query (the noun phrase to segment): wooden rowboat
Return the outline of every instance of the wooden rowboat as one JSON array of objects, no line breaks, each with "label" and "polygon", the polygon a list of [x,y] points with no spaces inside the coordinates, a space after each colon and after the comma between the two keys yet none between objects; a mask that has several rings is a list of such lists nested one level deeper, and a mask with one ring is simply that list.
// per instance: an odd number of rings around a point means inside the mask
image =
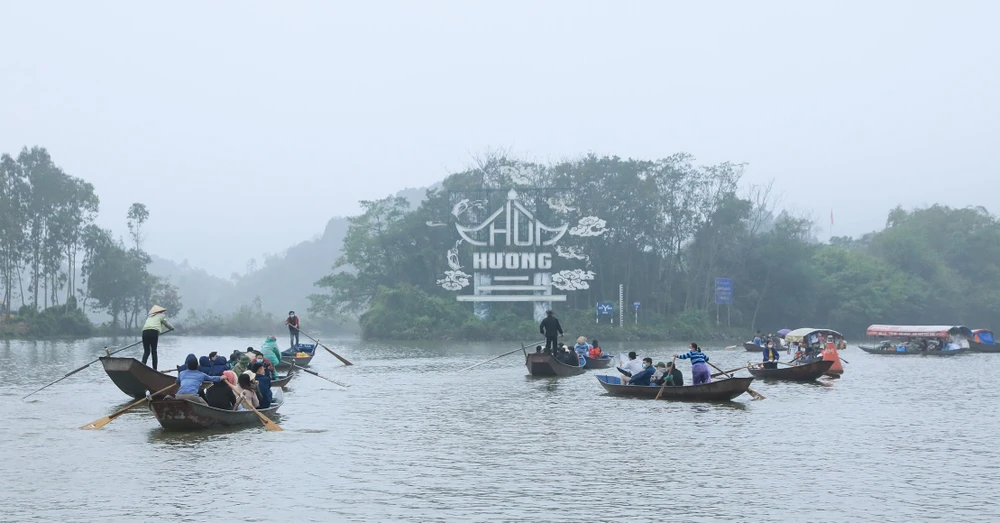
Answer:
[{"label": "wooden rowboat", "polygon": [[588,356],[584,356],[585,360],[585,369],[602,369],[611,367],[613,363],[613,359],[609,356],[601,358],[591,358]]},{"label": "wooden rowboat", "polygon": [[571,366],[558,361],[554,356],[543,353],[529,353],[526,358],[526,364],[529,374],[533,376],[546,377],[562,377],[583,374],[586,369],[582,366]]},{"label": "wooden rowboat", "polygon": [[[220,409],[187,400],[169,399],[155,399],[150,401],[150,408],[157,420],[165,430],[174,431],[185,431],[215,428],[262,425],[260,418],[251,410],[237,411]],[[273,419],[277,410],[283,404],[279,402],[266,409],[257,409],[264,415]]]},{"label": "wooden rowboat", "polygon": [[[163,389],[176,382],[176,372],[168,374],[154,370],[134,358],[110,357],[101,357],[100,359],[107,374],[119,389],[126,394],[136,399],[144,398],[147,391],[153,392]],[[290,373],[272,380],[272,387],[285,387],[292,377]]]},{"label": "wooden rowboat", "polygon": [[770,380],[793,381],[813,381],[824,375],[835,362],[832,360],[819,360],[814,362],[805,364],[788,367],[783,367],[775,369],[761,369],[754,366],[747,367],[749,371],[755,378]]},{"label": "wooden rowboat", "polygon": [[[291,368],[292,362],[294,360],[295,365],[299,367],[307,367],[316,354],[317,345],[313,344],[300,344],[292,348],[281,352],[281,360],[275,370],[283,370]],[[300,352],[308,354],[306,357],[295,357],[294,355]]]},{"label": "wooden rowboat", "polygon": [[744,342],[744,347],[747,352],[762,352],[763,348],[758,345],[751,342]]},{"label": "wooden rowboat", "polygon": [[873,347],[860,345],[857,347],[866,352],[872,354],[911,356],[932,356],[941,357],[952,356],[963,353],[968,352],[969,349],[963,348],[948,350],[934,350],[922,351],[905,347],[891,347],[886,348],[880,347]]},{"label": "wooden rowboat", "polygon": [[969,352],[984,353],[1000,353],[1000,344],[988,344],[980,342],[973,341],[969,340]]},{"label": "wooden rowboat", "polygon": [[[731,378],[698,385],[670,386],[662,387],[661,399],[673,401],[726,401],[734,399],[747,391],[754,378]],[[623,385],[620,378],[616,376],[601,375],[596,377],[604,389],[611,395],[633,397],[648,399],[655,399],[660,391],[661,386]]]}]

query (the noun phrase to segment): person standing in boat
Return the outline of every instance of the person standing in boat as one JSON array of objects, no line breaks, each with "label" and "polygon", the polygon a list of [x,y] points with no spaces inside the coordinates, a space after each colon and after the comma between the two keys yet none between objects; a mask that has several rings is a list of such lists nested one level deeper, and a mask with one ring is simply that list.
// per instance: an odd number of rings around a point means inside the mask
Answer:
[{"label": "person standing in boat", "polygon": [[289,329],[290,343],[290,347],[293,347],[299,344],[299,336],[300,322],[294,311],[289,311],[289,315],[285,322]]},{"label": "person standing in boat", "polygon": [[777,362],[779,358],[779,352],[775,347],[773,342],[769,341],[766,348],[763,351],[763,369],[777,369]]},{"label": "person standing in boat", "polygon": [[152,355],[152,368],[156,371],[158,364],[157,349],[158,339],[159,335],[166,331],[174,330],[173,326],[168,322],[165,316],[166,309],[158,305],[154,305],[149,311],[147,320],[145,322],[141,334],[143,350],[142,364],[146,364],[148,358]]},{"label": "person standing in boat", "polygon": [[546,342],[546,348],[552,347],[551,348],[556,349],[558,345],[558,336],[564,334],[559,321],[554,315],[552,310],[548,310],[546,313],[546,317],[540,323],[540,333],[545,336]]},{"label": "person standing in boat", "polygon": [[690,359],[692,366],[692,381],[693,385],[705,384],[711,382],[711,374],[707,363],[709,359],[708,355],[704,354],[696,343],[692,342],[689,347],[689,352],[682,354],[675,354],[675,358],[686,359]]}]

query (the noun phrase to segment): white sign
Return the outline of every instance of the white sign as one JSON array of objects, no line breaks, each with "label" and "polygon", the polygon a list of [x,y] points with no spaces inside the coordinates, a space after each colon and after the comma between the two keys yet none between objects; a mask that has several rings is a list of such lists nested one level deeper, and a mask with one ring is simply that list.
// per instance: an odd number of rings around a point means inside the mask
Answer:
[{"label": "white sign", "polygon": [[[518,192],[512,189],[507,192],[506,202],[480,223],[462,223],[480,211],[480,216],[487,211],[488,201],[463,199],[454,205],[451,213],[456,220],[455,225],[459,238],[446,254],[449,268],[437,282],[444,289],[457,292],[473,284],[473,293],[457,295],[458,301],[482,303],[495,302],[535,302],[535,318],[540,318],[553,301],[566,301],[567,295],[552,294],[552,288],[565,292],[587,289],[596,275],[587,268],[590,262],[581,245],[557,245],[561,240],[573,243],[574,239],[600,236],[607,231],[606,222],[594,216],[581,216],[573,226],[569,221],[554,226],[543,223],[520,201]],[[543,202],[554,214],[564,216],[567,220],[580,209],[562,200],[549,198]],[[557,264],[568,268],[554,272],[557,260],[562,260]],[[440,222],[428,221],[427,226],[439,226]],[[464,271],[467,267],[473,271],[472,276]],[[462,246],[468,246],[463,257]]]}]

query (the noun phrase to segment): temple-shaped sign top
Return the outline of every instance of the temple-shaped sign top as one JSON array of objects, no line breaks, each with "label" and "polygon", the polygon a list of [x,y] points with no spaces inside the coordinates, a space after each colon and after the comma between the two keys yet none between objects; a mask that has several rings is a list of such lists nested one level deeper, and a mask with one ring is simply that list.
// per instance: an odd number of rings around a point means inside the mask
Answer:
[{"label": "temple-shaped sign top", "polygon": [[[486,219],[481,225],[468,227],[456,223],[456,229],[463,240],[474,246],[497,246],[496,235],[502,235],[506,238],[501,245],[526,247],[531,246],[551,246],[558,242],[567,231],[569,224],[553,227],[548,226],[535,219],[532,213],[517,201],[518,193],[512,188],[507,195],[507,202]],[[520,225],[522,216],[529,220],[526,239],[521,239]],[[472,236],[488,227],[488,240],[476,240]],[[542,230],[554,234],[550,239],[542,241]],[[497,228],[497,222],[502,213],[506,216],[501,224],[503,228]]]}]

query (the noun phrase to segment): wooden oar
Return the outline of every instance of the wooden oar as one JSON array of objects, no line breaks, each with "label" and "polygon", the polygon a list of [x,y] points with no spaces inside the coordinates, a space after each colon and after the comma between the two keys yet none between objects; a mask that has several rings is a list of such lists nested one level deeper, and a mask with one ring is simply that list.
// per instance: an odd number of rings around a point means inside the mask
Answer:
[{"label": "wooden oar", "polygon": [[[87,368],[93,364],[100,361],[100,357],[68,373],[62,377],[30,393],[22,398],[22,400],[63,380]],[[136,346],[142,344],[142,340],[139,341],[116,350],[112,352],[108,352],[107,348],[105,347],[106,358],[112,355]],[[165,334],[173,330],[173,328],[162,333]]]},{"label": "wooden oar", "polygon": [[740,370],[747,368],[744,366],[727,371],[722,371],[711,375],[712,378],[714,378],[722,375],[726,375],[730,376],[734,373]]},{"label": "wooden oar", "polygon": [[[659,400],[665,388],[666,384],[666,379],[664,379],[664,382],[655,398],[655,400]],[[675,367],[676,363],[677,356],[675,355],[672,361],[671,368],[672,369]],[[671,383],[673,378],[671,373]]]},{"label": "wooden oar", "polygon": [[[490,359],[465,368],[458,371],[459,372],[464,372],[476,367],[514,353],[518,351],[523,351],[526,345],[522,344],[521,347],[492,358]],[[538,343],[535,344],[538,345]]]},{"label": "wooden oar", "polygon": [[[767,398],[748,387],[747,392],[755,399],[761,400]],[[733,375],[722,370],[710,362],[706,362],[712,367],[716,369],[716,370],[725,374],[731,378],[733,377]]]},{"label": "wooden oar", "polygon": [[312,370],[302,367],[296,365],[293,360],[292,364],[292,368],[300,370],[313,375],[320,378],[343,387],[349,387],[350,385],[339,382],[323,376]]},{"label": "wooden oar", "polygon": [[326,346],[321,343],[316,339],[311,336],[300,329],[297,331],[314,341],[318,345],[322,347],[339,360],[346,366],[350,366],[354,364],[339,355]]},{"label": "wooden oar", "polygon": [[150,398],[161,395],[170,394],[172,390],[178,387],[179,385],[175,383],[167,387],[153,393],[149,396],[143,398],[125,407],[114,413],[86,425],[80,427],[80,429],[85,429],[89,430],[98,429],[106,425],[124,413],[148,401]]},{"label": "wooden oar", "polygon": [[221,381],[227,384],[240,399],[241,402],[243,403],[258,416],[264,425],[265,429],[269,431],[282,431],[283,429],[272,420],[258,411],[243,395],[238,393],[235,386],[226,379],[224,377]]}]

